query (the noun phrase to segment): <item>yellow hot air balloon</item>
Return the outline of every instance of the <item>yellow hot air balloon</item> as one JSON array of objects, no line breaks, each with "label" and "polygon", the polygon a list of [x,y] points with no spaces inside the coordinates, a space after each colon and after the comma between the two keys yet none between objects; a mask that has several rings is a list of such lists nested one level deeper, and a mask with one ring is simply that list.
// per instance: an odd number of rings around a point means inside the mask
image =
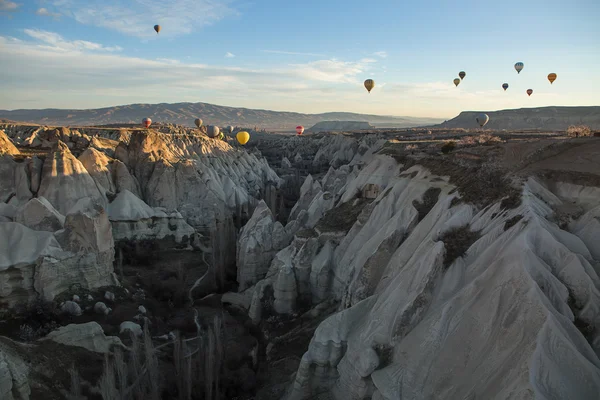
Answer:
[{"label": "yellow hot air balloon", "polygon": [[375,84],[375,83],[372,79],[368,79],[364,81],[364,85],[365,87],[368,91],[370,94],[370,91],[374,88]]},{"label": "yellow hot air balloon", "polygon": [[453,81],[456,87],[457,86],[458,86],[461,81],[459,78],[455,78]]},{"label": "yellow hot air balloon", "polygon": [[555,73],[550,73],[548,76],[548,80],[549,80],[551,84],[556,80],[557,76],[557,74]]},{"label": "yellow hot air balloon", "polygon": [[236,137],[238,141],[241,145],[244,145],[249,141],[250,137],[249,133],[245,131],[241,131],[237,133]]}]

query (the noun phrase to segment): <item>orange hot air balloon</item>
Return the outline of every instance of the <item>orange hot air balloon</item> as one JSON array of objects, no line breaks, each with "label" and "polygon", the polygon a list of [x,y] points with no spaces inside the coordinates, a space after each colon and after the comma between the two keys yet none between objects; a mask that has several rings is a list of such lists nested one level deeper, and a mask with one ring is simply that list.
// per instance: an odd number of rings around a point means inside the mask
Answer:
[{"label": "orange hot air balloon", "polygon": [[556,80],[557,76],[557,74],[555,73],[550,73],[547,77],[551,84]]},{"label": "orange hot air balloon", "polygon": [[527,93],[530,97],[533,92],[533,90],[532,89],[528,89],[527,92]]}]

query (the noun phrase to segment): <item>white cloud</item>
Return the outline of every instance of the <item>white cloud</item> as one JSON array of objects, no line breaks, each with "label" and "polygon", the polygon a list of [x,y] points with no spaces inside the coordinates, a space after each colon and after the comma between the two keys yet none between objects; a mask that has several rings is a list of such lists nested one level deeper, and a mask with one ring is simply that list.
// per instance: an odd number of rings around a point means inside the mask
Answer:
[{"label": "white cloud", "polygon": [[37,15],[41,16],[45,16],[52,17],[56,19],[60,18],[61,14],[59,13],[52,12],[45,8],[39,8],[36,12]]},{"label": "white cloud", "polygon": [[228,51],[225,55],[226,58],[232,58],[236,56],[233,53],[229,52]]},{"label": "white cloud", "polygon": [[61,51],[107,51],[109,52],[120,51],[123,49],[119,46],[106,47],[100,44],[92,42],[80,40],[70,41],[66,40],[60,35],[56,33],[37,29],[24,29],[24,32],[29,36],[46,44],[44,47],[49,47],[54,50]]},{"label": "white cloud", "polygon": [[79,23],[107,28],[129,35],[141,38],[148,38],[157,35],[152,28],[155,24],[162,25],[160,35],[166,36],[188,34],[194,30],[214,23],[228,16],[237,15],[236,11],[227,4],[232,0],[129,0],[127,6],[121,5],[126,2],[119,0],[53,0],[53,4],[61,10],[63,14],[73,18]]},{"label": "white cloud", "polygon": [[326,57],[324,56],[326,55],[315,53],[293,52],[288,51],[270,50],[261,50],[261,52],[269,53],[273,54],[290,55],[312,56]]},{"label": "white cloud", "polygon": [[363,85],[367,68],[377,65],[372,59],[353,60],[323,59],[310,62],[252,68],[190,63],[187,59],[175,60],[166,58],[146,59],[109,51],[115,47],[79,40],[69,41],[53,32],[29,29],[27,41],[0,36],[0,59],[4,88],[0,93],[0,109],[33,108],[93,108],[118,104],[199,101],[233,106],[306,112],[349,111],[378,114],[451,117],[463,110],[492,109],[550,105],[566,101],[593,102],[592,94],[580,94],[578,99],[558,97],[538,91],[529,99],[524,93],[510,101],[502,90],[473,91],[454,86],[452,82],[401,83],[403,77],[379,79],[373,92],[368,97]]},{"label": "white cloud", "polygon": [[379,57],[382,58],[386,58],[388,55],[386,51],[380,51],[373,53],[374,55]]},{"label": "white cloud", "polygon": [[22,4],[18,4],[14,2],[6,0],[0,0],[0,12],[8,12],[15,11]]}]

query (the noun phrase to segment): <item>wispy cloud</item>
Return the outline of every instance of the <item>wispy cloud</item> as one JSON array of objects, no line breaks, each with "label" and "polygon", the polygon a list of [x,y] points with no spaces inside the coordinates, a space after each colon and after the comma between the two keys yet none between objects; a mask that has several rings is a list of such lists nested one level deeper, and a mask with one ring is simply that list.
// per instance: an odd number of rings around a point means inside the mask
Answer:
[{"label": "wispy cloud", "polygon": [[62,16],[60,15],[62,14],[49,11],[47,8],[39,8],[36,12],[37,15],[41,16],[45,16],[52,17],[55,19],[58,19]]},{"label": "wispy cloud", "polygon": [[374,55],[379,57],[382,58],[386,58],[388,55],[389,54],[385,51],[379,51],[372,54],[374,54]]},{"label": "wispy cloud", "polygon": [[178,64],[182,63],[180,61],[175,59],[161,58],[156,58],[156,62],[157,61],[170,64]]},{"label": "wispy cloud", "polygon": [[6,0],[0,0],[0,13],[5,12],[11,12],[17,10],[17,8],[21,6],[21,4]]},{"label": "wispy cloud", "polygon": [[24,29],[24,33],[33,38],[45,43],[45,46],[53,50],[60,51],[107,51],[109,52],[120,51],[123,49],[119,46],[107,47],[97,43],[80,40],[70,41],[66,40],[60,35],[56,33],[37,29]]},{"label": "wispy cloud", "polygon": [[311,56],[325,57],[325,55],[316,53],[295,52],[286,51],[274,50],[261,50],[261,52],[269,53],[273,54],[290,55]]},{"label": "wispy cloud", "polygon": [[228,51],[225,55],[226,58],[233,58],[236,56],[233,53],[229,52]]},{"label": "wispy cloud", "polygon": [[130,0],[126,7],[121,0],[53,0],[53,4],[65,15],[71,17],[80,23],[102,27],[140,38],[148,38],[156,35],[152,28],[155,23],[161,25],[161,35],[165,36],[188,34],[194,30],[214,23],[226,17],[239,14],[229,6],[230,0]]}]

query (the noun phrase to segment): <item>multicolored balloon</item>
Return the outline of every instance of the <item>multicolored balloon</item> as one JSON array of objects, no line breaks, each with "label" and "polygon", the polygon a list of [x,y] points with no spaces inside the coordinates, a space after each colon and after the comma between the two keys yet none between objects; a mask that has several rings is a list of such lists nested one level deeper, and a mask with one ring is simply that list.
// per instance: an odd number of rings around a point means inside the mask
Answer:
[{"label": "multicolored balloon", "polygon": [[550,73],[547,77],[551,84],[556,80],[557,76],[557,74],[555,73]]},{"label": "multicolored balloon", "polygon": [[464,79],[465,75],[466,77],[466,72],[462,71],[460,72],[458,73],[460,74],[458,74],[461,80]]},{"label": "multicolored balloon", "polygon": [[304,131],[304,127],[300,125],[301,126],[297,126],[296,129],[297,135],[302,135],[302,134]]},{"label": "multicolored balloon", "polygon": [[482,127],[487,124],[489,120],[489,116],[487,114],[483,113],[480,113],[476,118],[477,123]]},{"label": "multicolored balloon", "polygon": [[372,79],[368,79],[364,81],[364,85],[365,87],[368,91],[370,94],[370,91],[374,88],[375,84],[375,83]]},{"label": "multicolored balloon", "polygon": [[159,33],[161,29],[160,25],[156,25],[155,24],[154,29],[157,33],[157,34]]},{"label": "multicolored balloon", "polygon": [[515,70],[520,74],[521,70],[523,70],[524,66],[524,63],[522,62],[517,62],[514,66]]},{"label": "multicolored balloon", "polygon": [[460,84],[461,80],[459,78],[455,78],[453,81],[456,87],[457,86]]},{"label": "multicolored balloon", "polygon": [[145,128],[149,128],[150,124],[151,126],[152,120],[149,118],[145,118],[142,120],[142,124]]},{"label": "multicolored balloon", "polygon": [[503,82],[502,87],[504,90],[505,92],[508,87],[509,87],[508,83],[504,83]]},{"label": "multicolored balloon", "polygon": [[237,133],[236,138],[238,142],[242,145],[244,145],[249,141],[250,137],[249,133],[245,131],[241,131]]},{"label": "multicolored balloon", "polygon": [[528,96],[532,96],[531,95],[533,92],[533,90],[531,89],[529,89],[525,92],[527,92]]}]

